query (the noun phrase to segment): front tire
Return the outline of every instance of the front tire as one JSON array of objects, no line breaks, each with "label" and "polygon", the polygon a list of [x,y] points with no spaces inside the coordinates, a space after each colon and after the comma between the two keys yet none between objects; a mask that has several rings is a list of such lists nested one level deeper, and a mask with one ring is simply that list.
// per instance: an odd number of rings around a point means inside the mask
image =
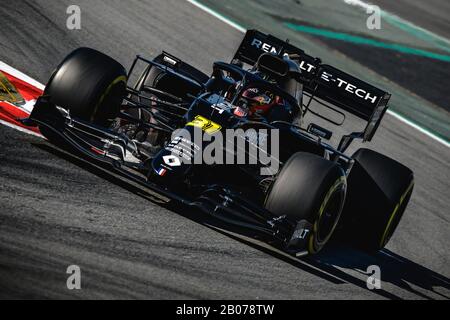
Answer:
[{"label": "front tire", "polygon": [[119,63],[112,58],[98,51],[88,48],[79,48],[69,54],[57,68],[52,75],[45,89],[44,94],[50,96],[50,101],[55,104],[68,110],[70,114],[80,119],[88,121],[97,124],[107,126],[117,115],[126,92],[127,74],[125,68]]},{"label": "front tire", "polygon": [[337,164],[312,154],[299,152],[293,155],[286,163],[271,188],[267,197],[265,205],[266,209],[279,216],[285,215],[299,222],[305,222],[311,225],[312,229],[306,238],[307,250],[310,254],[318,253],[330,239],[339,220],[345,200],[346,190],[346,177],[342,168]]}]

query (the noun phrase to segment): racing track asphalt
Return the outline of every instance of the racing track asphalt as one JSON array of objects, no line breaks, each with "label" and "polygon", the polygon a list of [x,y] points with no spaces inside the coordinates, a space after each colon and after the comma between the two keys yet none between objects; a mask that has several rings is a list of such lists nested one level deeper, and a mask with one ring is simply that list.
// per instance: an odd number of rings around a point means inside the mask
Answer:
[{"label": "racing track asphalt", "polygon": [[[202,214],[177,206],[161,206],[134,187],[51,147],[40,139],[0,125],[0,298],[113,298],[308,299],[377,299],[381,298],[450,299],[449,235],[449,149],[388,115],[371,147],[403,162],[416,172],[416,187],[412,201],[396,234],[385,251],[374,256],[369,256],[348,248],[334,247],[316,257],[295,261],[258,244],[203,225],[206,219]],[[57,63],[71,50],[81,46],[90,46],[106,52],[129,68],[134,54],[154,55],[165,49],[208,72],[213,60],[229,60],[242,34],[186,2],[173,0],[133,1],[76,0],[82,11],[82,30],[70,31],[65,28],[69,1],[15,1],[2,1],[0,27],[0,59],[44,83]],[[66,287],[66,268],[71,264],[80,265],[82,273],[82,290],[69,292]],[[366,268],[375,263],[382,269],[382,290],[371,291],[366,288]]]},{"label": "racing track asphalt", "polygon": [[420,1],[422,0],[398,0],[394,1],[386,0],[376,0],[371,2],[378,5],[384,9],[400,16],[405,19],[412,21],[419,26],[446,38],[450,38],[450,22],[448,17],[448,13],[450,10],[450,4],[448,1],[436,0]]}]

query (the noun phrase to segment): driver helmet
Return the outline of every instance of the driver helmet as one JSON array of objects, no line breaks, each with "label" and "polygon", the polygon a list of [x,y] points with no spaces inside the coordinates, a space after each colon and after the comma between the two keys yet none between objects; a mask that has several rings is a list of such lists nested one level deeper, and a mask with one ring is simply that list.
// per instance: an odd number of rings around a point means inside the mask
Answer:
[{"label": "driver helmet", "polygon": [[242,97],[246,102],[249,113],[250,116],[255,115],[265,115],[276,105],[281,103],[281,98],[275,95],[271,92],[267,90],[263,90],[258,88],[249,88],[242,93]]}]

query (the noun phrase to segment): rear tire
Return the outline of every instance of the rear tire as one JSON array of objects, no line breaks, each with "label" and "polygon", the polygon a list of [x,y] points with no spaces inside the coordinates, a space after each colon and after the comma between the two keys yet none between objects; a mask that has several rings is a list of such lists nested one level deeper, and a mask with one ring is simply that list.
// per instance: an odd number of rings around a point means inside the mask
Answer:
[{"label": "rear tire", "polygon": [[169,73],[156,67],[151,67],[150,71],[145,80],[143,87],[145,88],[146,86],[151,87],[170,94],[174,96],[182,99],[186,101],[190,101],[193,99],[189,96],[197,96],[200,92],[202,88],[196,85],[189,81]]},{"label": "rear tire", "polygon": [[385,247],[394,233],[401,219],[413,192],[414,182],[413,172],[408,168],[398,162],[372,150],[360,149],[353,156],[355,163],[348,177],[348,191],[346,204],[343,211],[341,222],[342,226],[337,233],[343,239],[368,252],[375,252]]},{"label": "rear tire", "polygon": [[286,215],[298,222],[305,220],[314,227],[306,240],[308,253],[314,254],[320,251],[329,240],[339,220],[345,200],[346,190],[346,177],[342,168],[337,164],[312,154],[299,152],[293,155],[285,164],[270,190],[265,205],[266,209],[279,216]]},{"label": "rear tire", "polygon": [[122,101],[126,93],[127,76],[125,68],[119,63],[110,57],[98,51],[88,48],[79,48],[69,54],[57,68],[54,72],[46,86],[44,94],[49,95],[51,102],[70,111],[70,114],[80,119],[101,125],[108,125],[118,114]]}]

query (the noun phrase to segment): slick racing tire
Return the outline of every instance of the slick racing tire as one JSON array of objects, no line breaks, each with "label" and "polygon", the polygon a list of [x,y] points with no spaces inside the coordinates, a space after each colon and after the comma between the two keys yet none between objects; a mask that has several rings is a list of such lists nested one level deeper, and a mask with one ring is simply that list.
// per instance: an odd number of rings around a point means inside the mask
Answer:
[{"label": "slick racing tire", "polygon": [[50,101],[59,106],[69,111],[71,115],[83,120],[102,125],[108,125],[117,115],[126,92],[127,74],[125,68],[119,63],[110,57],[98,51],[88,48],[79,48],[69,54],[57,68],[52,75],[45,89],[44,94],[50,96]]},{"label": "slick racing tire", "polygon": [[154,88],[170,94],[174,96],[187,101],[192,100],[191,96],[196,96],[200,93],[201,87],[194,85],[191,81],[184,79],[180,77],[167,72],[156,67],[152,67],[143,83],[143,88],[147,87],[152,87]]},{"label": "slick racing tire", "polygon": [[293,155],[285,164],[269,191],[265,204],[266,209],[279,216],[285,215],[299,222],[306,221],[311,225],[311,230],[307,236],[305,243],[310,254],[314,254],[320,251],[329,240],[339,220],[346,196],[346,178],[345,173],[339,165],[313,154],[299,152]]},{"label": "slick racing tire", "polygon": [[355,163],[348,177],[348,185],[347,200],[342,214],[341,225],[337,233],[339,238],[368,252],[375,252],[385,247],[394,233],[404,213],[413,192],[414,182],[413,172],[408,168],[398,162],[372,150],[364,149],[359,149],[353,156]]}]

